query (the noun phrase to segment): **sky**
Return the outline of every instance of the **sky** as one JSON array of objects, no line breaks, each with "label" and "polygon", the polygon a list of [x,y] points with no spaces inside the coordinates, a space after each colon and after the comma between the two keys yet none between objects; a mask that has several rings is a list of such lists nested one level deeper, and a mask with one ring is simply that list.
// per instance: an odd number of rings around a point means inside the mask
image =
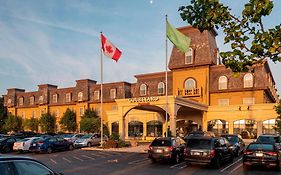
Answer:
[{"label": "sky", "polygon": [[[190,0],[69,0],[0,0],[0,95],[6,94],[8,88],[20,88],[29,91],[36,91],[39,84],[52,84],[56,85],[60,88],[75,86],[75,80],[82,79],[92,79],[100,82],[100,31],[114,44],[122,51],[122,55],[118,63],[105,57],[103,63],[104,71],[103,78],[104,82],[113,82],[126,81],[132,83],[136,82],[134,75],[141,74],[165,71],[165,15],[168,15],[169,22],[175,27],[181,27],[188,24],[181,19],[178,10],[179,6],[184,6],[190,4]],[[265,28],[281,24],[281,4],[278,0],[274,0],[275,6],[271,15],[265,18]],[[221,0],[221,2],[229,6],[234,14],[239,15],[246,0]],[[281,63],[275,64],[271,63],[270,65],[279,93],[281,92]],[[224,34],[218,29],[217,44],[221,51],[225,51],[230,48],[223,44]],[[170,57],[172,44],[168,43],[168,53]]]}]

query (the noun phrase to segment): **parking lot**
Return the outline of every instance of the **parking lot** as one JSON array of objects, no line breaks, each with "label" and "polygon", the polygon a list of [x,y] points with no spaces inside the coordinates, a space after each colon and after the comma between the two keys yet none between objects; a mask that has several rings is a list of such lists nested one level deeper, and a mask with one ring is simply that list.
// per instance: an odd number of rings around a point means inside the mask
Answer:
[{"label": "parking lot", "polygon": [[186,174],[199,175],[234,174],[245,174],[249,175],[270,174],[279,174],[279,172],[273,170],[255,167],[249,170],[244,172],[242,164],[242,158],[240,157],[236,158],[233,163],[224,165],[219,169],[214,169],[210,167],[186,164],[185,161],[178,164],[174,164],[167,162],[162,162],[152,163],[147,157],[147,153],[133,152],[125,152],[124,148],[122,152],[116,151],[94,149],[90,150],[77,149],[72,151],[57,152],[50,154],[39,154],[27,153],[21,154],[13,152],[9,154],[33,157],[33,158],[42,162],[57,172],[60,172],[66,175],[90,175],[94,174],[103,175],[107,174],[110,175],[139,174],[144,175],[165,173],[166,174],[174,174],[181,175]]}]

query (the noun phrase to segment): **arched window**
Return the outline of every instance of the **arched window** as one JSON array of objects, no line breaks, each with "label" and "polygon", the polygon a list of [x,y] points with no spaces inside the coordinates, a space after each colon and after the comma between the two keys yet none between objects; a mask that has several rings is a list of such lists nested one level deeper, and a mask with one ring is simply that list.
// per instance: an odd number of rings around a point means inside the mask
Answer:
[{"label": "arched window", "polygon": [[83,94],[84,93],[80,92],[78,94],[78,101],[83,101]]},{"label": "arched window", "polygon": [[245,73],[244,80],[244,88],[254,87],[253,86],[253,75],[251,73],[247,73],[246,75]]},{"label": "arched window", "polygon": [[193,50],[194,49],[190,48],[189,49],[185,54],[185,64],[192,64],[193,62]]},{"label": "arched window", "polygon": [[132,121],[128,123],[128,136],[131,137],[142,137],[143,135],[143,123],[139,121]]},{"label": "arched window", "polygon": [[254,120],[247,119],[245,120],[239,120],[234,122],[234,130],[233,128],[234,134],[239,134],[241,135],[243,139],[255,139],[257,136],[257,122]]},{"label": "arched window", "polygon": [[276,129],[275,131],[276,123],[276,119],[271,119],[263,121],[263,123],[262,130],[263,134],[276,134]]},{"label": "arched window", "polygon": [[21,97],[19,99],[19,104],[21,107],[24,103],[24,99],[25,98]]},{"label": "arched window", "polygon": [[220,76],[219,79],[219,90],[226,89],[227,89],[227,81],[228,81],[226,76]]},{"label": "arched window", "polygon": [[192,78],[188,78],[185,82],[185,89],[189,90],[197,88],[196,87],[196,81]]},{"label": "arched window", "polygon": [[160,82],[159,84],[158,82],[158,94],[164,94],[165,92],[165,86],[164,82]]},{"label": "arched window", "polygon": [[140,89],[140,94],[141,96],[145,96],[147,93],[147,85],[145,84],[141,84]]},{"label": "arched window", "polygon": [[154,137],[161,137],[162,135],[163,127],[163,123],[159,121],[155,120],[147,122],[147,136]]},{"label": "arched window", "polygon": [[229,123],[227,121],[223,120],[212,120],[208,122],[208,131],[210,131],[214,132],[215,135],[227,134],[229,131]]},{"label": "arched window", "polygon": [[117,121],[118,122],[113,122],[111,125],[112,133],[120,134],[119,133],[119,122]]}]

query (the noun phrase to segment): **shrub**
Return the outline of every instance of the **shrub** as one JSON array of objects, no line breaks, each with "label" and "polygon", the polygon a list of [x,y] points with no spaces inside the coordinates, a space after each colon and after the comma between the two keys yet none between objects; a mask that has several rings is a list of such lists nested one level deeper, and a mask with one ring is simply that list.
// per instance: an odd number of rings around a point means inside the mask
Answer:
[{"label": "shrub", "polygon": [[118,147],[119,148],[121,148],[126,146],[126,142],[124,140],[120,139],[117,141]]},{"label": "shrub", "polygon": [[104,148],[117,148],[118,145],[116,141],[114,140],[109,140],[109,142],[108,140],[104,146]]},{"label": "shrub", "polygon": [[119,141],[120,139],[120,135],[117,133],[113,132],[111,136],[110,135],[110,140],[112,140]]}]

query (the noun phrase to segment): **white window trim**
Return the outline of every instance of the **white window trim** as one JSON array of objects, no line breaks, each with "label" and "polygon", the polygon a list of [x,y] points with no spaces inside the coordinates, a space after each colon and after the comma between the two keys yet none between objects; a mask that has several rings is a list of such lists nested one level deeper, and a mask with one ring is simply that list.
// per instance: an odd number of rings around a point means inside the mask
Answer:
[{"label": "white window trim", "polygon": [[58,94],[54,94],[53,97],[53,103],[57,103],[58,101]]},{"label": "white window trim", "polygon": [[221,90],[227,89],[227,86],[228,80],[226,76],[220,76],[219,79],[219,83],[218,81],[219,85],[218,89]]},{"label": "white window trim", "polygon": [[143,96],[147,95],[147,85],[145,84],[141,84],[140,87],[140,96]]},{"label": "white window trim", "polygon": [[[247,73],[246,75],[245,73],[243,80],[244,88],[249,88],[253,87],[254,81],[253,83],[254,79],[254,78],[253,74],[249,73]],[[250,77],[252,79],[249,79]],[[250,75],[249,77],[247,76]],[[248,79],[246,79],[247,77]]]},{"label": "white window trim", "polygon": [[66,93],[65,99],[66,97],[66,102],[71,102],[71,93]]},{"label": "white window trim", "polygon": [[[158,85],[158,89],[157,87],[158,94],[165,94],[165,83],[163,82],[159,82]],[[161,92],[158,90],[163,89],[163,92]]]},{"label": "white window trim", "polygon": [[[185,53],[185,64],[193,64],[194,54],[194,52],[192,48],[188,48],[190,49]],[[187,60],[187,57],[191,57],[191,59],[189,60]]]},{"label": "white window trim", "polygon": [[83,94],[84,96],[83,92],[79,92],[78,95],[78,101],[83,101]]},{"label": "white window trim", "polygon": [[101,91],[97,90],[95,91],[94,92],[94,100],[99,100],[100,98],[100,92]]},{"label": "white window trim", "polygon": [[116,97],[116,91],[117,91],[115,87],[114,89],[110,89],[110,97],[111,99],[115,99]]}]

